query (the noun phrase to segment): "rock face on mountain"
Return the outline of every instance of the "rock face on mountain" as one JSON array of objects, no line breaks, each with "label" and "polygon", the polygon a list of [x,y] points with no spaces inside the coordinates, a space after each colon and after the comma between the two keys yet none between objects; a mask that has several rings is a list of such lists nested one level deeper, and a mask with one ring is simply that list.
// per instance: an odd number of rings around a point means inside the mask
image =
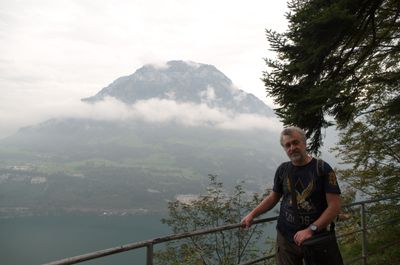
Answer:
[{"label": "rock face on mountain", "polygon": [[[275,169],[284,158],[278,142],[279,132],[266,126],[250,130],[246,128],[217,127],[211,122],[206,125],[188,125],[170,120],[159,122],[149,122],[143,119],[108,120],[73,117],[54,119],[26,128],[0,142],[0,196],[0,207],[19,207],[47,209],[69,209],[100,212],[106,209],[118,212],[134,212],[144,210],[165,210],[167,200],[172,200],[180,194],[196,194],[204,192],[208,174],[216,174],[229,188],[242,181],[246,181],[246,188],[253,191],[262,192],[264,188],[270,187]],[[138,103],[158,99],[179,104],[189,103],[194,106],[203,106],[216,112],[222,120],[226,111],[231,123],[239,121],[245,124],[248,120],[266,122],[273,116],[273,111],[257,98],[235,87],[227,77],[213,66],[181,61],[172,61],[163,66],[146,65],[129,76],[119,78],[94,96],[83,99],[84,103],[95,105],[110,98],[125,103],[128,109]]]},{"label": "rock face on mountain", "polygon": [[198,104],[205,104],[212,108],[220,108],[229,110],[240,113],[252,113],[262,115],[273,116],[272,110],[256,97],[237,88],[233,85],[232,81],[216,68],[211,65],[180,61],[170,61],[163,66],[146,65],[139,69],[132,75],[119,78],[94,96],[82,100],[86,102],[97,102],[102,100],[106,97],[113,97],[123,102],[130,104],[134,103],[140,100],[146,100],[151,98],[168,99],[180,102],[190,102]]}]

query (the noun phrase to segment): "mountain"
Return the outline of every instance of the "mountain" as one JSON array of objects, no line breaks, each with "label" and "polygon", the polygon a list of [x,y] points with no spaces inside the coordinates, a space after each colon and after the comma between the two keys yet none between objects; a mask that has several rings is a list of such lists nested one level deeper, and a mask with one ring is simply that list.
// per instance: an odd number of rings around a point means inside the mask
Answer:
[{"label": "mountain", "polygon": [[125,103],[130,104],[143,100],[154,98],[173,100],[177,102],[190,102],[198,104],[204,103],[212,108],[222,108],[231,110],[240,113],[253,113],[261,115],[274,116],[273,111],[254,95],[245,92],[235,87],[230,79],[212,65],[202,64],[180,61],[170,61],[164,66],[147,65],[139,69],[132,75],[119,78],[94,96],[82,100],[91,103],[100,101],[107,97],[113,97]]},{"label": "mountain", "polygon": [[[163,66],[146,65],[129,76],[119,78],[94,96],[81,100],[95,108],[112,99],[121,103],[130,115],[124,118],[109,119],[102,117],[76,117],[52,119],[37,125],[20,129],[17,133],[0,142],[0,209],[16,209],[42,213],[54,211],[130,213],[165,210],[167,201],[187,195],[203,192],[208,182],[207,174],[217,174],[228,189],[244,180],[247,190],[262,192],[271,185],[275,168],[285,158],[279,144],[279,132],[271,126],[274,119],[272,110],[254,96],[236,88],[228,78],[212,65],[178,61],[172,61]],[[102,113],[113,112],[109,104]]]}]

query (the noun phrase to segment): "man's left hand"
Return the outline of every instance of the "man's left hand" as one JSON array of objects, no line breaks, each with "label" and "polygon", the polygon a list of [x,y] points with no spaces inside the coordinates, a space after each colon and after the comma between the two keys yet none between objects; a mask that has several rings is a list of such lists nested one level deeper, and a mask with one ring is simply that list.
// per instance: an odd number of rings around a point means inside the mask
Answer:
[{"label": "man's left hand", "polygon": [[312,237],[313,233],[312,232],[309,228],[306,228],[306,229],[298,231],[294,236],[294,242],[299,246],[307,239],[311,237]]}]

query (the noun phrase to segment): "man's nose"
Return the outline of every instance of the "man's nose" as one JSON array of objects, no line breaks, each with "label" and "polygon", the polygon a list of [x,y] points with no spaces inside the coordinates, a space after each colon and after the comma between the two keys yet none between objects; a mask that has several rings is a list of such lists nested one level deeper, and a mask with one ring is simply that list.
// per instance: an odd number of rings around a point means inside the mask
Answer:
[{"label": "man's nose", "polygon": [[289,147],[289,151],[291,152],[295,149],[295,145],[291,144]]}]

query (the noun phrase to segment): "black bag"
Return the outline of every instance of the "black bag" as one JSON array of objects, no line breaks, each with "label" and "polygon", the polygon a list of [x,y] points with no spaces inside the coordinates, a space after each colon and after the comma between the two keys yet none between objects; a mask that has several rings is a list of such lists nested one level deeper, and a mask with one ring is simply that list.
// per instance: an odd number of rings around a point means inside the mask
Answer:
[{"label": "black bag", "polygon": [[343,265],[343,260],[339,249],[334,231],[327,231],[317,234],[306,240],[302,243],[301,247],[304,255],[304,259],[307,265]]},{"label": "black bag", "polygon": [[[304,259],[307,265],[344,265],[343,261],[337,242],[335,232],[335,225],[332,221],[329,231],[324,231],[320,233],[314,235],[310,238],[304,241],[301,246],[304,255]],[[290,170],[289,178],[290,178],[291,193],[294,213],[294,218],[296,223],[299,224],[299,217],[297,205],[297,198],[295,194],[295,188],[294,183],[291,177],[293,173],[293,168],[291,164],[289,164]],[[317,162],[317,171],[320,164],[320,159]]]}]

